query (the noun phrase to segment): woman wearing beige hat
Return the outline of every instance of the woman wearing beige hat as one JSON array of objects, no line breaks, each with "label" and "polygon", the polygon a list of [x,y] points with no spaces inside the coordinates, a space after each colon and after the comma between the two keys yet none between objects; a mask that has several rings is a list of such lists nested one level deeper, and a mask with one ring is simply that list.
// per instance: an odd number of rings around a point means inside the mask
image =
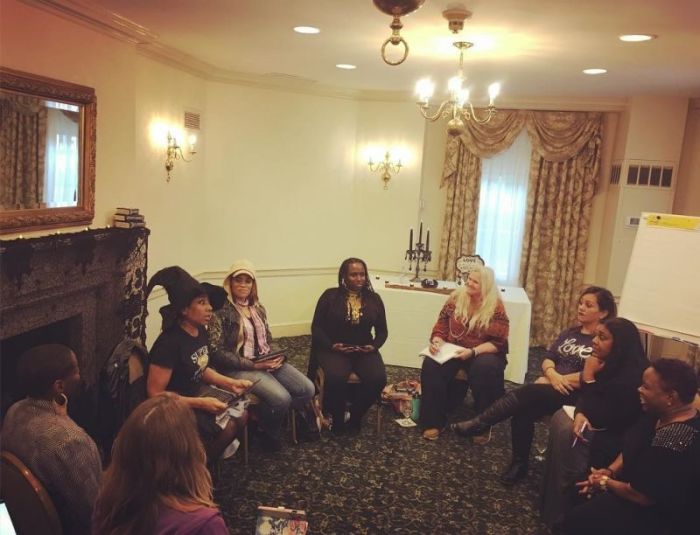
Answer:
[{"label": "woman wearing beige hat", "polygon": [[265,309],[259,301],[255,268],[249,260],[237,260],[231,267],[223,282],[228,298],[223,307],[215,313],[209,327],[209,337],[213,366],[232,378],[258,381],[251,391],[261,400],[261,422],[264,433],[263,438],[265,447],[272,451],[280,449],[281,426],[290,408],[303,410],[314,394],[314,385],[307,377],[285,361],[285,356],[258,361],[259,357],[270,354],[272,339]]}]

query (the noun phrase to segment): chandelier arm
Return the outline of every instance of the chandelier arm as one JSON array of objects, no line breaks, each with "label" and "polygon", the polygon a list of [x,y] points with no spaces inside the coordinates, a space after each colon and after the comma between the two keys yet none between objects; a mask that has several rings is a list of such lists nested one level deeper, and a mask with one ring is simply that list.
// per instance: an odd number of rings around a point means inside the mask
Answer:
[{"label": "chandelier arm", "polygon": [[430,115],[427,111],[430,107],[426,104],[418,103],[420,112],[423,117],[429,121],[433,122],[440,118],[445,108],[449,101],[443,101],[439,107],[434,115]]},{"label": "chandelier arm", "polygon": [[469,110],[462,110],[462,113],[466,119],[471,120],[478,124],[484,124],[488,123],[496,112],[495,107],[491,105],[487,109],[485,115],[479,118],[471,102],[468,102]]}]

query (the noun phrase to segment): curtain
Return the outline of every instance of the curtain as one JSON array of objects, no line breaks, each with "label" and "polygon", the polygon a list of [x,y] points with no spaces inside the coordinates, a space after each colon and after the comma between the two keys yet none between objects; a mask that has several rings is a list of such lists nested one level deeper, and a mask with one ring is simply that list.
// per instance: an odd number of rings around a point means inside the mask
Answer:
[{"label": "curtain", "polygon": [[483,159],[482,164],[480,196],[478,218],[475,250],[495,272],[496,282],[510,286],[518,286],[526,211],[528,184],[532,146],[526,131],[522,130],[510,148],[490,158]]},{"label": "curtain", "polygon": [[[576,299],[582,283],[591,213],[591,203],[599,171],[602,118],[602,113],[560,112],[543,112],[500,110],[486,126],[467,121],[465,132],[448,140],[442,182],[447,188],[447,202],[438,267],[442,278],[454,278],[455,259],[462,254],[475,253],[476,226],[482,166],[481,159],[490,157],[510,147],[522,129],[526,129],[533,147],[528,180],[527,206],[520,266],[520,285],[524,287],[532,304],[531,344],[548,345],[554,335],[571,322]],[[462,201],[456,193],[463,189],[471,193]]]},{"label": "curtain", "polygon": [[44,171],[44,150],[46,135],[47,113],[42,101],[30,96],[2,93],[0,97],[0,207],[5,210],[41,208],[43,201]]},{"label": "curtain", "polygon": [[455,263],[457,258],[463,254],[475,254],[476,228],[480,191],[481,159],[494,155],[510,146],[524,125],[524,114],[516,111],[500,111],[486,126],[467,121],[467,129],[461,137],[452,136],[448,139],[441,187],[447,187],[447,197],[438,265],[438,270],[442,279],[453,279],[455,275]]}]

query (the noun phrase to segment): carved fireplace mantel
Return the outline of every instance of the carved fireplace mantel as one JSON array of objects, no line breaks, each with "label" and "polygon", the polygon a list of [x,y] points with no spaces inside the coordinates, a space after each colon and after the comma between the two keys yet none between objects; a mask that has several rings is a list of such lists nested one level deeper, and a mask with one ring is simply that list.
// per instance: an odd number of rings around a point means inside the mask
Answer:
[{"label": "carved fireplace mantel", "polygon": [[76,353],[81,367],[81,374],[89,387],[95,385],[99,376],[99,372],[114,346],[125,336],[145,340],[147,245],[149,232],[146,228],[128,229],[108,229],[88,229],[81,232],[50,235],[27,239],[0,240],[0,340],[5,341],[26,333],[31,333],[44,327],[58,324],[64,338]]}]

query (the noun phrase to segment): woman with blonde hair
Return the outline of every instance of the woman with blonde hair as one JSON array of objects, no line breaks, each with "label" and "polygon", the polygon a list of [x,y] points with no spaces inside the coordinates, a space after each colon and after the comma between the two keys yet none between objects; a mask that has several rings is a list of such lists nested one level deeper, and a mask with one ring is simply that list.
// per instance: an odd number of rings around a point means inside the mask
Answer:
[{"label": "woman with blonde hair", "polygon": [[[477,412],[481,412],[503,395],[509,321],[495,283],[493,271],[487,267],[479,266],[469,272],[465,285],[451,294],[441,311],[430,337],[430,353],[436,355],[443,344],[447,342],[461,346],[455,357],[441,364],[431,358],[424,358],[421,374],[422,397],[421,401],[420,422],[424,429],[423,438],[436,441],[446,424],[448,411],[450,407],[449,384],[460,369],[466,369]],[[490,427],[475,442],[488,443]]]},{"label": "woman with blonde hair", "polygon": [[206,466],[206,454],[198,433],[193,412],[180,396],[171,392],[164,392],[144,402],[133,411],[118,434],[114,445],[111,464],[106,472],[97,499],[93,521],[93,533],[103,535],[124,535],[136,533],[162,534],[229,534],[224,521],[212,498],[212,481]]}]

